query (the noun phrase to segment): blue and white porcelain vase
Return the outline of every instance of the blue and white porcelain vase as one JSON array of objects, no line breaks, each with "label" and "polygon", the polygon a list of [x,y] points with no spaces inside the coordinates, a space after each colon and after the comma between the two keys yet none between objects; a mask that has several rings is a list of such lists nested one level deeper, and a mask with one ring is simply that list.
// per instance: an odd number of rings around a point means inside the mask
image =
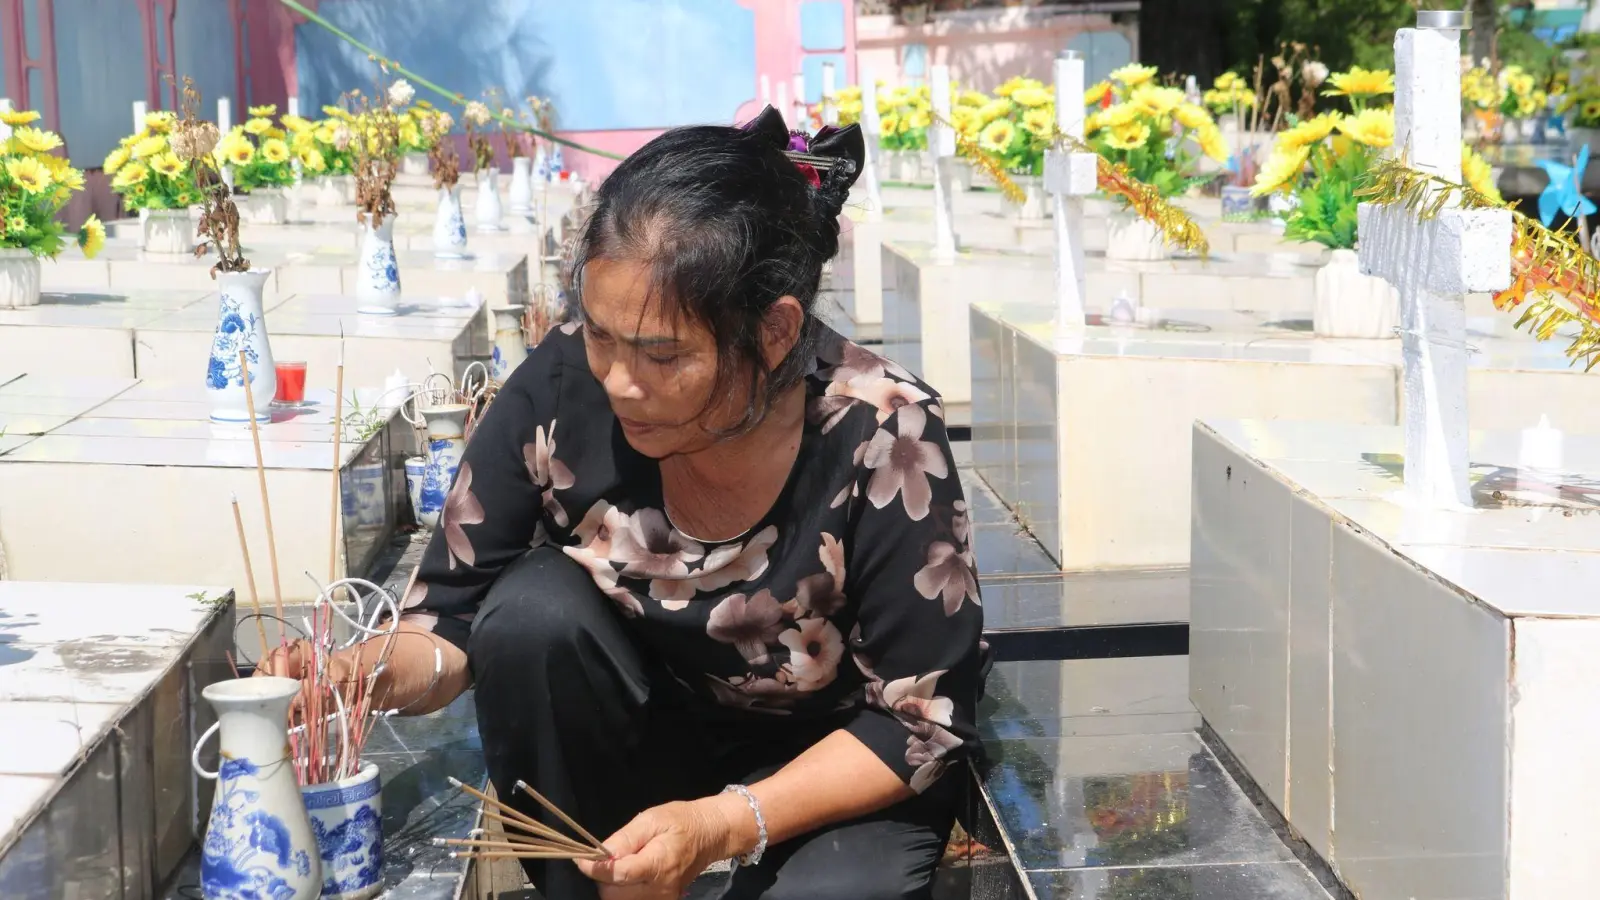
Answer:
[{"label": "blue and white porcelain vase", "polygon": [[459,185],[453,185],[439,190],[439,198],[433,232],[434,257],[458,259],[466,257],[467,236],[461,209]]},{"label": "blue and white porcelain vase", "polygon": [[477,189],[475,205],[475,220],[479,231],[501,231],[502,206],[498,186],[499,172],[498,168],[488,168],[477,171]]},{"label": "blue and white porcelain vase", "polygon": [[396,255],[392,238],[394,215],[389,215],[375,228],[368,222],[361,223],[361,243],[356,275],[357,279],[356,292],[359,313],[373,315],[395,315],[401,292],[401,286]]},{"label": "blue and white porcelain vase", "polygon": [[512,213],[525,215],[533,212],[532,161],[523,155],[512,159],[513,171],[508,193],[509,206]]},{"label": "blue and white porcelain vase", "polygon": [[503,384],[511,374],[528,356],[527,340],[522,323],[526,308],[521,305],[491,309],[495,325],[490,371],[494,381]]},{"label": "blue and white porcelain vase", "polygon": [[313,900],[323,893],[321,857],[288,751],[287,722],[289,706],[301,687],[298,680],[276,677],[224,680],[205,687],[201,693],[217,712],[222,764],[218,772],[206,772],[198,763],[200,747],[196,746],[192,765],[201,777],[219,781],[202,848],[201,887],[206,900]]},{"label": "blue and white porcelain vase", "polygon": [[417,411],[423,417],[427,434],[427,454],[419,501],[415,506],[419,521],[430,527],[435,527],[461,463],[466,443],[465,424],[470,407],[464,404],[448,404],[434,407],[424,407]]},{"label": "blue and white porcelain vase", "polygon": [[[276,392],[276,373],[263,310],[263,290],[272,270],[253,269],[246,272],[222,272],[217,277],[219,292],[219,314],[208,363],[205,384],[213,421],[221,423],[247,423],[253,418],[259,422],[270,421],[270,405]],[[239,357],[244,351],[250,383],[249,397],[245,390],[244,368]]]},{"label": "blue and white porcelain vase", "polygon": [[558,144],[553,144],[550,157],[550,180],[554,181],[559,180],[559,176],[564,169],[564,158],[562,146]]},{"label": "blue and white porcelain vase", "polygon": [[322,879],[322,900],[369,900],[382,892],[382,837],[381,784],[377,766],[367,761],[356,775],[318,785],[302,787],[301,791],[314,836],[320,851]]},{"label": "blue and white porcelain vase", "polygon": [[427,475],[428,457],[416,456],[405,459],[405,467],[407,490],[417,524],[430,529],[436,528],[438,524],[440,509],[435,507],[428,511],[424,511],[423,490]]},{"label": "blue and white porcelain vase", "polygon": [[536,151],[533,166],[533,176],[542,183],[550,180],[551,171],[547,154],[541,142]]}]

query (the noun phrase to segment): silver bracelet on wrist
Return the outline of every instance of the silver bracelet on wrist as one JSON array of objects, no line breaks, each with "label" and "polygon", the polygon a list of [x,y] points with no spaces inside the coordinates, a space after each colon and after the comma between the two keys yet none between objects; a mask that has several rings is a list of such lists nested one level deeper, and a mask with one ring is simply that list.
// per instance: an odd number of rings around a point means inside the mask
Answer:
[{"label": "silver bracelet on wrist", "polygon": [[759,802],[745,785],[729,785],[724,788],[722,793],[736,793],[742,796],[753,812],[758,828],[758,840],[754,849],[746,855],[735,857],[734,862],[742,866],[755,866],[760,862],[768,843],[768,831]]}]

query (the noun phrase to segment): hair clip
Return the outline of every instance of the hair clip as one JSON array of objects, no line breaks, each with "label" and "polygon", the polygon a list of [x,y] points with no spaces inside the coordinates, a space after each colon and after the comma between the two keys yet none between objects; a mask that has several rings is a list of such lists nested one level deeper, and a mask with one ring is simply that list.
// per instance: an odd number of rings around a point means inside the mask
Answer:
[{"label": "hair clip", "polygon": [[785,156],[797,164],[809,165],[817,169],[827,170],[839,165],[848,163],[852,172],[855,165],[854,161],[849,159],[814,155],[797,151],[783,151]]}]

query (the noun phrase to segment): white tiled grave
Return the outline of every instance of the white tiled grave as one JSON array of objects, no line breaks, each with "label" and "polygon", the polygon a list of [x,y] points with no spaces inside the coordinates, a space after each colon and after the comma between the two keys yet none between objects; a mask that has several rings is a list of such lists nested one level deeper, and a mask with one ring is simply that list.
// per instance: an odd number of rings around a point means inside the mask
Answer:
[{"label": "white tiled grave", "polygon": [[[527,303],[530,287],[528,257],[525,253],[475,252],[467,259],[439,259],[429,250],[401,250],[396,253],[403,299],[413,301],[463,297],[469,290],[476,289],[492,307]],[[360,262],[355,246],[344,250],[320,249],[297,255],[293,263],[275,273],[279,289],[286,295],[355,296]]]},{"label": "white tiled grave", "polygon": [[[266,532],[249,427],[213,424],[199,379],[165,382],[26,374],[0,386],[0,534],[11,578],[45,581],[80,579],[160,584],[177,581],[231,585],[247,597],[245,572],[229,500],[239,498],[258,590],[265,602],[273,597]],[[412,428],[391,409],[381,409],[368,436],[347,425],[340,448],[341,516],[333,523],[333,392],[307,390],[308,403],[299,409],[274,411],[274,421],[261,427],[261,443],[272,507],[281,589],[285,601],[309,601],[317,592],[304,571],[326,580],[335,526],[340,544],[339,572],[363,573],[408,510],[402,465],[417,443]],[[366,408],[376,408],[379,391],[346,389]]]},{"label": "white tiled grave", "polygon": [[[973,449],[976,469],[1065,570],[1182,566],[1190,559],[1190,429],[1194,419],[1216,417],[1345,423],[1352,425],[1397,425],[1401,420],[1399,342],[1315,338],[1304,321],[1279,321],[1257,314],[1178,309],[1151,311],[1157,328],[1091,326],[1082,339],[1057,338],[1049,306],[976,302],[971,309],[973,384]],[[1469,399],[1473,421],[1488,428],[1519,429],[1534,426],[1544,414],[1555,427],[1579,433],[1600,432],[1593,410],[1600,401],[1600,381],[1569,367],[1558,340],[1540,343],[1511,330],[1514,316],[1470,316]]]},{"label": "white tiled grave", "polygon": [[1567,435],[1558,469],[1520,468],[1521,432],[1472,432],[1470,452],[1475,510],[1443,513],[1398,505],[1403,442],[1400,428],[1209,419],[1194,426],[1191,693],[1196,706],[1268,796],[1359,897],[1489,897],[1519,900],[1590,896],[1600,878],[1600,830],[1589,810],[1600,788],[1600,716],[1600,605],[1592,588],[1600,571],[1600,437]]},{"label": "white tiled grave", "polygon": [[[342,351],[346,388],[379,386],[396,370],[419,383],[430,371],[443,371],[459,377],[468,364],[490,357],[488,328],[481,302],[471,297],[412,299],[403,296],[395,316],[359,315],[354,297],[297,295],[274,304],[266,320],[275,360],[307,362],[307,387],[333,389]],[[141,324],[134,343],[139,377],[176,382],[199,377],[209,356],[216,320],[215,304],[203,304]]]},{"label": "white tiled grave", "polygon": [[[931,243],[887,240],[882,247],[884,352],[936,387],[952,403],[966,402],[973,396],[968,308],[976,302],[1046,302],[1055,291],[1055,262],[1052,254],[1000,249],[967,249],[945,264],[933,260]],[[1275,318],[1311,318],[1314,266],[1297,254],[1213,254],[1210,259],[1180,258],[1156,262],[1111,261],[1098,254],[1087,257],[1088,304],[1091,310],[1107,311],[1120,294],[1154,308],[1190,311],[1245,311],[1267,314]]]},{"label": "white tiled grave", "polygon": [[[45,291],[208,291],[217,289],[211,270],[217,261],[214,253],[199,257],[177,254],[150,254],[138,249],[134,243],[109,242],[95,259],[86,259],[77,247],[68,248],[55,260],[42,264],[42,284]],[[268,301],[295,291],[283,291],[281,275],[308,255],[300,248],[274,247],[255,250],[245,255],[253,268],[274,270],[263,287],[263,297]]]},{"label": "white tiled grave", "polygon": [[[230,590],[224,587],[0,581],[0,733],[11,737],[0,742],[0,895],[9,898],[150,898],[193,847],[210,803],[210,783],[197,780],[189,766],[189,748],[215,718],[198,693],[203,686],[229,676],[226,652],[232,647],[235,618]],[[203,758],[214,767],[214,746]]]},{"label": "white tiled grave", "polygon": [[[27,308],[0,310],[0,367],[12,371],[72,372],[79,375],[128,378],[135,376],[135,333],[140,327],[176,313],[207,309],[214,329],[217,315],[214,288],[209,289],[145,290],[80,289],[73,291],[50,291],[43,294],[39,305]],[[204,353],[197,365],[204,366]]]}]

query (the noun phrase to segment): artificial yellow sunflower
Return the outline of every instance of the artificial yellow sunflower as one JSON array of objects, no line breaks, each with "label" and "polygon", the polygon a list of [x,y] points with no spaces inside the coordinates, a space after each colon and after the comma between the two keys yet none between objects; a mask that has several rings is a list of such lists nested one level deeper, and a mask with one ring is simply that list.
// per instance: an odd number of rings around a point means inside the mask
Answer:
[{"label": "artificial yellow sunflower", "polygon": [[176,121],[176,115],[169,111],[148,112],[143,119],[145,129],[154,134],[168,134]]},{"label": "artificial yellow sunflower", "polygon": [[243,126],[244,131],[253,135],[260,136],[272,129],[272,123],[268,119],[256,117],[246,121]]},{"label": "artificial yellow sunflower", "polygon": [[313,146],[297,152],[297,154],[305,171],[312,174],[316,174],[325,170],[326,166],[325,160],[320,150]]},{"label": "artificial yellow sunflower", "polygon": [[136,159],[147,159],[166,151],[169,147],[166,138],[160,135],[150,135],[139,140],[131,146],[132,156]]},{"label": "artificial yellow sunflower", "polygon": [[984,104],[979,110],[980,119],[986,124],[1008,115],[1011,108],[1010,101],[1003,99],[996,99]]},{"label": "artificial yellow sunflower", "polygon": [[913,130],[929,128],[932,124],[931,111],[923,109],[915,109],[903,120],[907,128]]},{"label": "artificial yellow sunflower", "polygon": [[28,125],[40,119],[41,115],[35,110],[5,110],[0,112],[0,123],[13,127]]},{"label": "artificial yellow sunflower", "polygon": [[106,231],[104,226],[96,215],[91,214],[80,229],[78,236],[78,244],[86,258],[93,259],[99,254],[105,245]]},{"label": "artificial yellow sunflower", "polygon": [[1280,146],[1289,147],[1311,146],[1325,139],[1340,122],[1341,116],[1335,113],[1325,113],[1305,120],[1279,134],[1277,142]]},{"label": "artificial yellow sunflower", "polygon": [[421,131],[417,125],[408,122],[399,128],[399,138],[402,144],[414,147],[422,144]]},{"label": "artificial yellow sunflower", "polygon": [[1054,132],[1056,121],[1055,111],[1047,108],[1034,108],[1025,111],[1022,118],[1023,127],[1038,138],[1047,138]]},{"label": "artificial yellow sunflower", "polygon": [[1143,146],[1150,138],[1152,131],[1146,123],[1139,121],[1132,121],[1125,124],[1111,127],[1106,140],[1107,145],[1114,149],[1121,150],[1131,150]]},{"label": "artificial yellow sunflower", "polygon": [[1209,124],[1213,124],[1212,118],[1202,107],[1186,102],[1178,105],[1173,111],[1173,115],[1180,125],[1188,129],[1200,129]]},{"label": "artificial yellow sunflower", "polygon": [[982,150],[992,153],[1004,153],[1008,151],[1016,132],[1016,126],[1008,119],[996,119],[983,127],[979,135],[979,145]]},{"label": "artificial yellow sunflower", "polygon": [[1004,98],[1010,98],[1015,91],[1032,86],[1040,86],[1038,82],[1019,76],[1015,76],[998,86],[995,90],[995,95]]},{"label": "artificial yellow sunflower", "polygon": [[330,118],[348,121],[353,120],[354,116],[346,110],[336,106],[326,105],[321,108],[323,113]]},{"label": "artificial yellow sunflower", "polygon": [[1130,102],[1136,107],[1152,115],[1164,115],[1173,112],[1184,100],[1184,93],[1181,89],[1151,85],[1143,85],[1134,90],[1130,97]]},{"label": "artificial yellow sunflower", "polygon": [[83,175],[81,171],[68,165],[64,165],[51,174],[53,182],[66,189],[68,193],[82,190],[85,183]]},{"label": "artificial yellow sunflower", "polygon": [[226,149],[219,148],[222,152],[223,158],[226,162],[235,166],[246,166],[251,164],[255,157],[255,150],[248,141],[238,141],[228,145]]},{"label": "artificial yellow sunflower", "polygon": [[1476,192],[1497,203],[1505,202],[1493,178],[1491,167],[1484,158],[1466,144],[1462,146],[1462,166],[1464,182]]},{"label": "artificial yellow sunflower", "polygon": [[1083,129],[1083,133],[1085,137],[1091,136],[1097,132],[1105,126],[1105,118],[1102,111],[1097,111],[1086,116],[1084,122]]},{"label": "artificial yellow sunflower", "polygon": [[13,234],[20,235],[29,229],[28,222],[23,216],[13,216],[5,222],[7,231]]},{"label": "artificial yellow sunflower", "polygon": [[977,110],[970,107],[961,106],[953,108],[951,112],[951,123],[962,136],[969,138],[975,138],[981,128],[982,123]]},{"label": "artificial yellow sunflower", "polygon": [[1143,84],[1152,80],[1158,72],[1157,68],[1152,66],[1142,66],[1136,63],[1130,63],[1110,73],[1110,79],[1120,83],[1129,88]]},{"label": "artificial yellow sunflower", "polygon": [[883,134],[892,135],[898,133],[899,123],[899,116],[892,112],[880,115],[880,128]]},{"label": "artificial yellow sunflower", "polygon": [[248,114],[253,117],[271,117],[277,114],[277,108],[275,104],[261,105],[248,107]]},{"label": "artificial yellow sunflower", "polygon": [[285,115],[280,118],[280,123],[289,131],[293,133],[298,134],[312,131],[315,126],[308,120],[303,117],[296,115]]},{"label": "artificial yellow sunflower", "polygon": [[176,200],[179,205],[186,207],[197,203],[198,199],[194,194],[188,191],[182,191],[177,194]]},{"label": "artificial yellow sunflower", "polygon": [[5,167],[7,175],[26,192],[30,194],[40,194],[50,187],[52,180],[49,170],[38,160],[30,157],[24,157],[7,161]]},{"label": "artificial yellow sunflower", "polygon": [[149,161],[150,168],[162,175],[169,178],[177,178],[186,170],[186,163],[171,152],[166,152],[153,157]]},{"label": "artificial yellow sunflower", "polygon": [[34,153],[45,153],[62,145],[61,139],[55,133],[30,127],[17,127],[12,134],[12,143],[14,147],[19,147]]},{"label": "artificial yellow sunflower", "polygon": [[1282,147],[1276,149],[1259,171],[1251,192],[1251,196],[1263,196],[1288,186],[1301,175],[1310,153],[1310,146]]},{"label": "artificial yellow sunflower", "polygon": [[1103,80],[1098,82],[1086,90],[1084,96],[1084,106],[1101,104],[1106,96],[1111,90],[1111,85],[1109,81]]},{"label": "artificial yellow sunflower", "polygon": [[1140,114],[1140,109],[1128,103],[1120,103],[1106,108],[1101,112],[1105,126],[1116,127],[1124,126],[1137,120]]},{"label": "artificial yellow sunflower", "polygon": [[1328,82],[1331,86],[1322,93],[1326,96],[1340,96],[1365,97],[1395,93],[1394,73],[1386,70],[1366,70],[1359,66],[1353,66],[1348,72],[1330,74]]},{"label": "artificial yellow sunflower", "polygon": [[264,142],[260,151],[263,158],[268,162],[274,164],[286,163],[290,157],[290,151],[288,146],[282,139],[272,138]]},{"label": "artificial yellow sunflower", "polygon": [[123,166],[113,179],[112,185],[114,189],[127,190],[143,184],[149,176],[149,169],[144,163],[135,161]]},{"label": "artificial yellow sunflower", "polygon": [[1217,162],[1226,162],[1230,156],[1230,151],[1220,129],[1215,123],[1209,122],[1196,129],[1195,138],[1203,153],[1208,157]]},{"label": "artificial yellow sunflower", "polygon": [[1229,71],[1220,75],[1215,79],[1213,87],[1219,91],[1226,92],[1235,90],[1243,85],[1243,79],[1237,73]]},{"label": "artificial yellow sunflower", "polygon": [[[980,108],[989,101],[989,97],[981,92],[972,90],[962,90],[956,101],[956,105],[969,107]],[[841,103],[851,98],[845,98],[841,97]]]},{"label": "artificial yellow sunflower", "polygon": [[1389,109],[1368,109],[1358,114],[1344,117],[1336,126],[1340,132],[1367,146],[1380,148],[1392,146],[1394,140],[1395,125],[1393,111]]},{"label": "artificial yellow sunflower", "polygon": [[1012,93],[1010,99],[1020,106],[1031,109],[1042,107],[1052,102],[1053,97],[1050,91],[1042,87],[1035,87],[1029,86],[1020,88]]}]

